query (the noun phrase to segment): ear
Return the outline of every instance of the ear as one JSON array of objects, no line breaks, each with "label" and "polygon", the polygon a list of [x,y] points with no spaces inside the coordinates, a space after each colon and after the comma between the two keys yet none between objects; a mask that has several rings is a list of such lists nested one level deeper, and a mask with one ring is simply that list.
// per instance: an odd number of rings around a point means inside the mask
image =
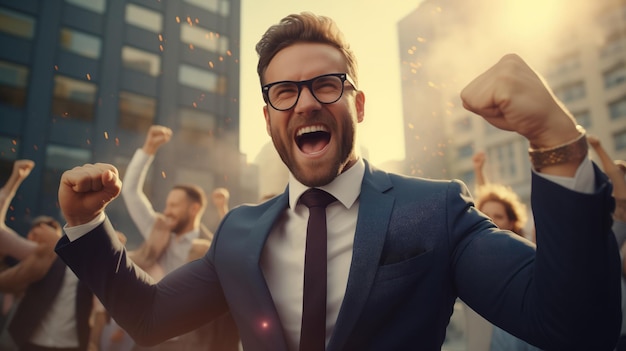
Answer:
[{"label": "ear", "polygon": [[355,101],[355,105],[357,113],[357,120],[359,123],[363,121],[365,113],[364,109],[365,103],[365,95],[362,90],[361,92],[360,90],[356,92]]},{"label": "ear", "polygon": [[263,111],[266,124],[266,131],[269,137],[270,136],[271,138],[271,133],[270,118],[269,113],[268,106],[267,103],[264,107],[263,105]]},{"label": "ear", "polygon": [[190,207],[190,211],[194,217],[197,216],[201,209],[201,204],[196,202],[192,202]]}]

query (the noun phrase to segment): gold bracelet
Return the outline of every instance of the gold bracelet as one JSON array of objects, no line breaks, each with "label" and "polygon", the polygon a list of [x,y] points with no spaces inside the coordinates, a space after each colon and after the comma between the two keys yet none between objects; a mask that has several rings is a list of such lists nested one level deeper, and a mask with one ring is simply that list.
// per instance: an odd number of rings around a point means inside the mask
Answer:
[{"label": "gold bracelet", "polygon": [[529,154],[531,163],[534,169],[539,171],[544,167],[562,164],[577,160],[581,160],[588,155],[588,146],[585,129],[579,125],[575,128],[581,133],[576,139],[554,147],[550,148],[535,149],[529,148]]}]

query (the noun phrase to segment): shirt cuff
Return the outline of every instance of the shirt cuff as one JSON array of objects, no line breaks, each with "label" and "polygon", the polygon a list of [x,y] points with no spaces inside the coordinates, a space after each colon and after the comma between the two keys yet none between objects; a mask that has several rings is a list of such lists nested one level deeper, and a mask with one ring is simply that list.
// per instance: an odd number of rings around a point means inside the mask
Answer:
[{"label": "shirt cuff", "polygon": [[593,168],[592,161],[586,156],[579,166],[574,177],[569,177],[549,175],[537,172],[533,169],[533,172],[537,175],[553,182],[569,189],[583,193],[589,194],[595,192],[595,174]]},{"label": "shirt cuff", "polygon": [[87,223],[76,226],[68,227],[67,224],[63,227],[65,233],[71,242],[76,240],[88,233],[104,222],[106,216],[104,212],[102,212],[95,218]]}]

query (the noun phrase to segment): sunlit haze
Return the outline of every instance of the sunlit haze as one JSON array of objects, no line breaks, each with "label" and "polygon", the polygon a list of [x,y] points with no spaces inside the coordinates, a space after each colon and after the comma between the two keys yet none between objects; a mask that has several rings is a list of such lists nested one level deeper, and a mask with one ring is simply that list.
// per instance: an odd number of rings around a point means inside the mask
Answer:
[{"label": "sunlit haze", "polygon": [[303,1],[273,0],[265,1],[243,0],[242,4],[241,61],[241,78],[240,145],[242,152],[246,154],[249,162],[253,162],[263,145],[271,141],[266,132],[262,109],[263,103],[256,71],[257,57],[254,47],[266,29],[287,15],[307,11],[333,18],[338,24],[356,54],[359,66],[359,88],[366,93],[366,113],[364,122],[359,125],[359,138],[367,147],[370,160],[375,163],[404,158],[404,147],[402,127],[402,112],[400,94],[400,74],[396,24],[404,16],[417,8],[420,1],[398,1],[388,2],[382,10],[380,1],[366,0],[333,1],[329,0]]},{"label": "sunlit haze", "polygon": [[[403,130],[399,55],[397,25],[399,21],[418,8],[421,1],[387,1],[383,7],[379,1],[363,0],[333,1],[329,0],[303,1],[271,0],[267,1],[242,1],[241,82],[241,149],[252,163],[264,144],[270,141],[265,129],[262,108],[263,104],[256,72],[257,56],[253,48],[266,29],[288,14],[309,11],[331,17],[337,22],[356,54],[359,66],[359,87],[366,94],[365,119],[359,126],[359,140],[367,148],[368,158],[375,164],[404,159],[404,135]],[[584,10],[586,1],[545,0],[477,1],[467,5],[472,13],[467,16],[473,18],[472,24],[452,23],[446,27],[445,34],[438,34],[437,42],[428,43],[428,56],[410,64],[426,69],[435,77],[441,72],[443,76],[454,77],[453,81],[429,82],[437,90],[443,83],[448,91],[458,92],[472,79],[495,63],[504,55],[512,52],[520,54],[530,65],[541,71],[552,48],[563,44],[569,37],[554,30],[561,25],[560,21],[575,21],[577,14]],[[433,1],[433,12],[445,11],[450,1]],[[401,49],[409,51],[421,50],[416,36],[416,47]]]}]

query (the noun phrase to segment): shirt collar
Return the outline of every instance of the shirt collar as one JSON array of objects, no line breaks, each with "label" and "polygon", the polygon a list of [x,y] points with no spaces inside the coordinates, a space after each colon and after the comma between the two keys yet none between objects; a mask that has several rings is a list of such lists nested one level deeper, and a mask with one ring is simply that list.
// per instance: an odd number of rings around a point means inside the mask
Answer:
[{"label": "shirt collar", "polygon": [[189,243],[193,242],[193,240],[199,237],[200,233],[199,228],[196,228],[189,231],[180,236],[176,236],[176,234],[172,233],[173,237],[177,240],[175,241],[179,243],[186,242],[184,243]]},{"label": "shirt collar", "polygon": [[[330,183],[319,188],[331,194],[348,209],[355,203],[360,193],[361,185],[365,170],[365,165],[363,159],[359,158],[355,164],[347,170],[339,175]],[[289,179],[289,204],[291,209],[294,209],[301,195],[310,188],[300,183],[290,172]]]}]

